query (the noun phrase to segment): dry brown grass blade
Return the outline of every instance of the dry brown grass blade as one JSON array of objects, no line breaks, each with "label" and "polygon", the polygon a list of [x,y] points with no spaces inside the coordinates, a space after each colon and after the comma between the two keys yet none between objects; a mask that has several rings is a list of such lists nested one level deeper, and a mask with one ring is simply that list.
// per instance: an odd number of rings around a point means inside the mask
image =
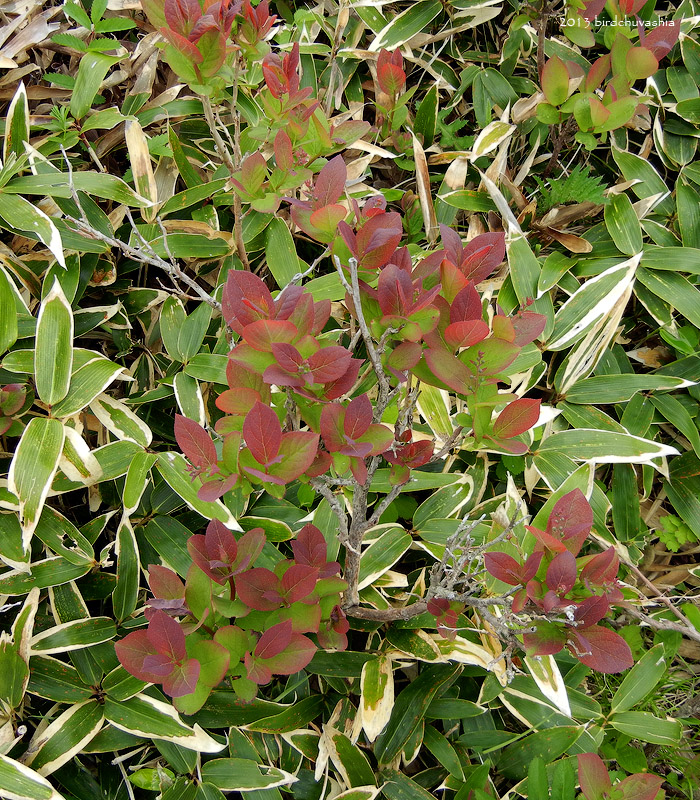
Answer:
[{"label": "dry brown grass blade", "polygon": [[142,213],[147,222],[152,222],[155,218],[157,210],[155,206],[158,200],[157,188],[146,137],[140,124],[134,120],[130,120],[125,123],[125,138],[136,191],[155,205],[150,208],[143,209]]}]

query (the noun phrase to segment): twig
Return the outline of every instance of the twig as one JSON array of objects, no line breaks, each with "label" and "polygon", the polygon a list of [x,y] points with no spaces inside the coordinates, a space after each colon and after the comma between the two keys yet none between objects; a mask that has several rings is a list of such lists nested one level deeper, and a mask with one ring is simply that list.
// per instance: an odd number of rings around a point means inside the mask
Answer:
[{"label": "twig", "polygon": [[362,337],[365,344],[370,361],[377,377],[379,388],[379,396],[375,405],[374,422],[379,422],[388,404],[388,400],[391,389],[389,381],[382,365],[380,355],[375,347],[372,336],[364,316],[361,301],[358,273],[358,261],[353,258],[349,258],[350,284],[346,278],[339,258],[334,256],[335,265],[342,284],[352,299]]},{"label": "twig", "polygon": [[627,613],[656,630],[669,630],[681,633],[684,637],[700,643],[700,633],[694,627],[687,625],[683,625],[667,620],[653,618],[635,608],[631,605],[627,603],[621,603],[620,605]]}]

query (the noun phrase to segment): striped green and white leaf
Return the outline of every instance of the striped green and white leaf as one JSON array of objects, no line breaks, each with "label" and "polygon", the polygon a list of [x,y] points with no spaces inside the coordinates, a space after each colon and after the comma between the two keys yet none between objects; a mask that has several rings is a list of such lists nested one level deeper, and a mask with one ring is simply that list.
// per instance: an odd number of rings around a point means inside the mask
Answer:
[{"label": "striped green and white leaf", "polygon": [[64,800],[63,796],[43,777],[34,770],[19,762],[4,755],[0,755],[0,795],[7,800]]},{"label": "striped green and white leaf", "polygon": [[127,472],[122,499],[125,515],[130,516],[137,508],[140,502],[142,496],[148,484],[151,470],[157,459],[157,454],[142,452],[135,455],[131,463]]},{"label": "striped green and white leaf", "polygon": [[169,295],[163,304],[159,320],[161,337],[166,350],[169,356],[175,361],[182,362],[186,360],[180,349],[179,342],[180,332],[186,320],[186,313],[183,304],[178,298]]},{"label": "striped green and white leaf", "polygon": [[132,527],[127,517],[123,517],[117,535],[115,552],[117,559],[117,581],[112,596],[113,611],[117,620],[121,622],[132,614],[136,608],[138,600],[140,573],[138,544]]},{"label": "striped green and white leaf", "polygon": [[88,361],[73,371],[68,392],[64,399],[55,405],[52,409],[52,413],[58,417],[66,417],[75,415],[86,407],[120,376],[124,370],[122,366],[105,358],[99,357]]},{"label": "striped green and white leaf", "polygon": [[426,384],[421,384],[417,405],[419,412],[434,434],[438,443],[438,450],[440,444],[444,444],[455,429],[450,416],[451,404],[449,392]]},{"label": "striped green and white leaf", "polygon": [[200,500],[197,496],[197,484],[193,483],[187,471],[187,463],[182,455],[174,453],[160,453],[158,459],[156,467],[169,486],[184,500],[187,505],[207,519],[217,519],[230,529],[240,531],[241,529],[235,518],[226,506],[219,500],[213,502]]},{"label": "striped green and white leaf", "polygon": [[679,719],[662,719],[648,712],[630,711],[624,711],[612,715],[609,720],[609,724],[616,730],[630,737],[654,744],[669,746],[679,745],[683,731],[683,726]]},{"label": "striped green and white leaf", "polygon": [[352,741],[356,741],[363,729],[369,741],[373,742],[385,728],[390,719],[394,704],[394,682],[391,656],[381,654],[366,662],[362,669],[360,688],[360,700],[352,731]]},{"label": "striped green and white leaf", "polygon": [[29,423],[24,431],[9,468],[8,479],[8,489],[19,499],[19,514],[23,532],[23,548],[27,551],[32,534],[38,522],[60,460],[64,442],[64,427],[60,421],[43,417],[34,417]]},{"label": "striped green and white leaf", "polygon": [[542,694],[556,706],[562,714],[568,717],[572,716],[571,709],[566,687],[560,671],[552,655],[536,657],[524,657],[525,664]]},{"label": "striped green and white leaf", "polygon": [[183,371],[176,374],[173,380],[173,386],[177,403],[182,415],[197,422],[204,427],[206,421],[204,403],[198,380]]},{"label": "striped green and white leaf", "polygon": [[30,743],[22,760],[43,776],[50,774],[81,752],[83,748],[100,730],[104,722],[104,715],[99,701],[94,699],[70,706],[46,727],[40,725]]},{"label": "striped green and white leaf", "polygon": [[638,705],[657,685],[667,670],[667,661],[663,644],[657,644],[644,654],[641,658],[627,674],[613,696],[611,703],[611,709],[614,713],[628,711]]},{"label": "striped green and white leaf", "polygon": [[105,699],[104,710],[106,719],[116,728],[140,737],[164,740],[198,752],[213,753],[219,752],[226,746],[216,741],[196,724],[191,727],[185,724],[172,706],[143,694],[139,694],[124,701],[117,702],[108,697]]},{"label": "striped green and white leaf", "polygon": [[91,411],[106,428],[119,439],[132,441],[143,447],[148,447],[152,440],[152,433],[148,425],[141,419],[123,402],[110,396],[105,393],[101,393],[90,402],[89,406]]},{"label": "striped green and white leaf", "polygon": [[12,280],[3,268],[0,265],[0,355],[7,350],[17,341],[18,335],[18,328],[15,296],[16,292],[13,287]]},{"label": "striped green and white leaf", "polygon": [[116,636],[116,626],[113,620],[107,617],[89,617],[84,619],[76,619],[48,629],[37,634],[32,639],[30,645],[32,655],[47,655],[78,650],[98,644],[109,641]]},{"label": "striped green and white leaf", "polygon": [[52,508],[45,506],[35,530],[34,535],[48,548],[71,563],[78,565],[88,564],[92,566],[94,562],[94,551],[91,543],[68,519]]},{"label": "striped green and white leaf", "polygon": [[27,94],[24,84],[21,80],[7,111],[5,122],[5,133],[3,147],[3,162],[6,163],[9,156],[13,154],[19,158],[24,154],[24,144],[29,141],[30,136],[29,123],[29,110]]},{"label": "striped green and white leaf", "polygon": [[23,545],[22,528],[16,513],[0,513],[0,560],[13,569],[22,572],[29,572],[30,567],[29,562],[31,554],[29,550],[25,550]]},{"label": "striped green and white leaf", "polygon": [[65,398],[68,392],[73,364],[73,346],[74,324],[70,305],[58,280],[54,280],[52,287],[41,303],[37,324],[34,365],[36,389],[40,399],[49,406],[53,406]]},{"label": "striped green and white leaf", "polygon": [[61,267],[66,268],[61,237],[58,230],[50,217],[38,208],[22,197],[5,192],[0,190],[0,217],[12,228],[23,232],[38,239],[47,247]]},{"label": "striped green and white leaf", "polygon": [[202,780],[213,785],[223,791],[253,791],[291,785],[299,779],[294,775],[278,768],[258,763],[252,759],[236,758],[222,758],[209,761],[202,766]]},{"label": "striped green and white leaf", "polygon": [[65,438],[59,466],[64,475],[71,480],[89,485],[96,483],[102,476],[102,469],[96,457],[81,435],[72,427],[64,425]]},{"label": "striped green and white leaf", "polygon": [[651,463],[656,459],[678,454],[678,450],[674,447],[629,434],[591,429],[576,429],[556,432],[544,439],[540,444],[535,455],[546,453],[557,453],[565,455],[576,461],[584,461],[592,463],[636,463],[640,464]]},{"label": "striped green and white leaf", "polygon": [[362,589],[367,587],[392,568],[411,545],[412,541],[411,537],[403,527],[391,523],[378,526],[367,532],[367,539],[375,539],[362,554],[361,558],[358,588]]},{"label": "striped green and white leaf", "polygon": [[633,256],[641,252],[643,244],[642,231],[640,223],[634,208],[628,196],[624,192],[610,196],[604,210],[605,225],[618,250],[628,256]]},{"label": "striped green and white leaf", "polygon": [[663,375],[625,374],[615,375],[603,375],[591,377],[577,382],[566,392],[565,398],[568,403],[581,404],[611,404],[629,401],[637,392],[658,391],[664,391],[685,388],[694,385],[693,381]]},{"label": "striped green and white leaf", "polygon": [[439,0],[424,0],[412,4],[404,11],[391,19],[379,32],[368,48],[370,52],[378,52],[381,48],[392,49],[399,47],[421,32],[442,11],[442,6]]},{"label": "striped green and white leaf", "polygon": [[189,361],[199,352],[210,323],[212,314],[212,309],[209,304],[203,302],[189,315],[185,318],[179,330],[178,337],[178,350],[182,357],[182,361]]},{"label": "striped green and white leaf", "polygon": [[632,283],[642,254],[638,254],[604,271],[584,283],[564,304],[556,313],[553,331],[547,345],[547,350],[556,351],[565,349],[581,338],[594,326],[599,324],[615,310]]}]

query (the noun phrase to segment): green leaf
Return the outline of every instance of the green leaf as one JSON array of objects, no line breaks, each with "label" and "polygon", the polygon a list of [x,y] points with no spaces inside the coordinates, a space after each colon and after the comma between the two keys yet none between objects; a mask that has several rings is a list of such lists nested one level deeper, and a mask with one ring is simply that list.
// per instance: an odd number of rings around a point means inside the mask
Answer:
[{"label": "green leaf", "polygon": [[43,510],[34,534],[44,545],[71,563],[78,565],[88,564],[93,567],[95,558],[93,547],[88,539],[67,519],[50,507],[45,506]]},{"label": "green leaf", "polygon": [[683,731],[683,724],[677,719],[661,719],[648,712],[628,711],[613,714],[609,720],[609,724],[616,730],[630,737],[654,744],[669,746],[679,745]]},{"label": "green leaf", "polygon": [[105,698],[104,708],[105,718],[115,727],[128,733],[147,738],[162,739],[199,752],[214,753],[223,749],[226,745],[218,743],[197,725],[191,727],[185,724],[171,705],[142,694],[140,694],[118,703],[109,697]]},{"label": "green leaf", "polygon": [[64,800],[63,796],[54,789],[49,782],[35,771],[24,765],[4,755],[0,755],[0,793],[8,800]]},{"label": "green leaf", "polygon": [[186,360],[180,350],[179,345],[179,335],[186,318],[185,310],[181,301],[177,297],[169,296],[163,304],[159,321],[160,323],[160,330],[162,339],[169,356],[175,361],[182,362]]},{"label": "green leaf", "polygon": [[423,99],[417,109],[414,121],[414,132],[422,138],[422,146],[426,148],[432,145],[435,135],[437,123],[438,107],[438,89],[436,83],[426,93]]},{"label": "green leaf", "polygon": [[88,52],[80,58],[78,73],[74,89],[71,95],[70,112],[76,120],[82,119],[90,109],[96,95],[110,68],[121,61],[124,56],[109,56],[104,53]]},{"label": "green leaf", "polygon": [[90,565],[75,565],[60,557],[52,557],[31,564],[30,573],[21,573],[17,572],[5,573],[0,577],[0,593],[11,595],[21,595],[29,593],[33,588],[44,589],[62,585],[85,575],[90,569]]},{"label": "green leaf", "polygon": [[182,357],[182,361],[188,361],[194,357],[199,351],[208,329],[212,313],[212,308],[208,304],[203,302],[183,321],[179,331],[178,342],[178,350]]},{"label": "green leaf", "polygon": [[98,700],[92,699],[71,706],[50,723],[44,730],[40,728],[32,739],[25,757],[25,762],[43,776],[50,774],[77,755],[82,749],[99,731],[104,721],[102,707]]},{"label": "green leaf", "polygon": [[210,761],[202,766],[202,779],[225,791],[251,791],[289,785],[298,781],[294,775],[274,767],[261,764],[249,759],[235,758],[223,758]]},{"label": "green leaf", "polygon": [[611,196],[604,209],[605,225],[618,250],[629,256],[633,256],[642,251],[642,232],[640,223],[630,200],[626,194],[620,193]]},{"label": "green leaf", "polygon": [[56,702],[78,703],[89,699],[94,691],[83,683],[77,670],[70,664],[48,657],[38,657],[34,656],[31,662],[31,677],[27,688],[29,692],[38,696]]},{"label": "green leaf", "polygon": [[661,272],[640,268],[637,276],[641,283],[685,317],[696,327],[700,327],[700,291],[685,278],[677,273],[668,271]]},{"label": "green leaf", "polygon": [[12,460],[8,475],[8,489],[19,499],[19,513],[23,531],[23,547],[27,550],[33,532],[37,524],[59,462],[64,442],[64,429],[60,421],[43,417],[32,418],[23,433]]},{"label": "green leaf", "polygon": [[64,399],[68,391],[73,362],[73,344],[74,324],[71,309],[58,280],[54,280],[53,286],[42,302],[37,322],[35,354],[35,381],[39,398],[48,405],[52,406]]},{"label": "green leaf", "polygon": [[534,757],[542,757],[546,763],[551,763],[568,750],[576,741],[583,732],[583,726],[562,726],[534,732],[505,748],[497,762],[497,766],[500,772],[511,778],[520,780],[526,777],[529,765]]},{"label": "green leaf", "polygon": [[640,703],[657,685],[665,673],[667,668],[664,644],[657,644],[648,651],[644,655],[627,674],[613,696],[611,702],[611,709],[614,713],[627,711]]},{"label": "green leaf", "polygon": [[15,512],[0,514],[0,559],[13,569],[22,572],[28,572],[31,553],[23,548],[22,528]]},{"label": "green leaf", "polygon": [[378,775],[379,781],[383,784],[382,789],[382,794],[389,800],[434,800],[435,796],[429,792],[409,777],[398,770],[383,769]]},{"label": "green leaf", "polygon": [[303,272],[306,267],[302,265],[297,255],[294,240],[288,226],[282,219],[273,218],[267,227],[266,234],[266,249],[265,247],[267,265],[279,288],[282,289],[288,285],[296,274]]},{"label": "green leaf", "polygon": [[429,706],[444,685],[458,675],[461,667],[453,665],[434,665],[428,667],[407,687],[401,692],[396,700],[388,725],[375,741],[375,756],[380,764],[390,764],[401,752],[422,721]]},{"label": "green leaf", "polygon": [[124,509],[124,513],[128,516],[134,513],[138,507],[142,496],[149,483],[151,469],[157,459],[157,454],[143,452],[135,455],[129,468],[126,477],[122,499]]}]

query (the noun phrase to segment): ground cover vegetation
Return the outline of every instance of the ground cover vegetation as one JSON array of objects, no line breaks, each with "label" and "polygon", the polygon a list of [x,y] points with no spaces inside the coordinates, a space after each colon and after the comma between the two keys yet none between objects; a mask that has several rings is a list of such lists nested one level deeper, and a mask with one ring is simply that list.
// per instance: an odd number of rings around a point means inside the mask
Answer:
[{"label": "ground cover vegetation", "polygon": [[653,799],[697,797],[700,544],[700,171],[699,8],[694,1],[634,0],[417,0],[413,2],[197,0],[13,0],[2,7],[0,99],[3,105],[0,187],[0,796],[12,800],[217,800],[316,800]]}]

